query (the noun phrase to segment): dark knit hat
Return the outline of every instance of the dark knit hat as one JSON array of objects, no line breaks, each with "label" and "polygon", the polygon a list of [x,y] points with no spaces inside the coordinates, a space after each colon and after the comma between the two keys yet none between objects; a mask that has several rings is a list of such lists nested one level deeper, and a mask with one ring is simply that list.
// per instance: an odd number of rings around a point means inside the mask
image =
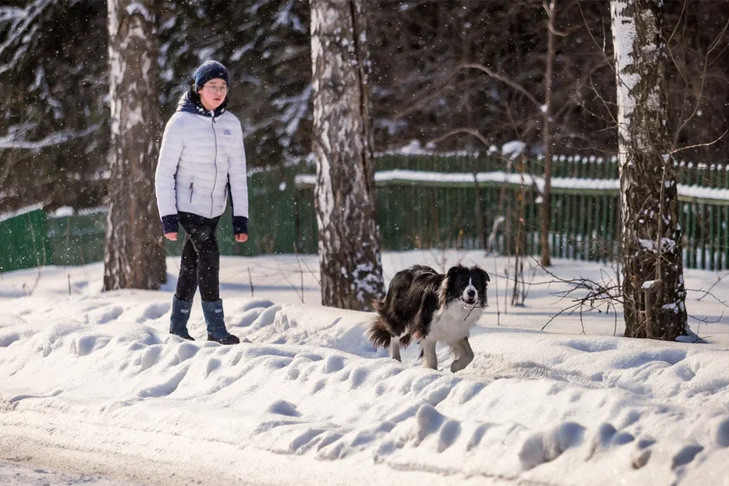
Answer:
[{"label": "dark knit hat", "polygon": [[229,79],[228,70],[219,62],[212,60],[208,60],[197,68],[193,76],[195,83],[195,90],[198,91],[202,89],[205,84],[212,79],[217,79],[215,78],[223,79],[227,84]]}]

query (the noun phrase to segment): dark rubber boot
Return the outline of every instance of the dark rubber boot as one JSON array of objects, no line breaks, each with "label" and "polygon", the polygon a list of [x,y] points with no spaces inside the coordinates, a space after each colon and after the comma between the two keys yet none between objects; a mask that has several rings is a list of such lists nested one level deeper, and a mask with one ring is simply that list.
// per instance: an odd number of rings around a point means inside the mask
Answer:
[{"label": "dark rubber boot", "polygon": [[223,308],[221,299],[216,301],[202,301],[203,312],[207,325],[208,341],[214,341],[222,344],[229,345],[241,343],[239,338],[228,333],[225,326]]},{"label": "dark rubber boot", "polygon": [[173,296],[172,310],[170,320],[170,333],[172,334],[188,340],[194,340],[189,334],[187,328],[187,323],[189,319],[192,305],[192,302],[188,302],[180,300],[175,296]]}]

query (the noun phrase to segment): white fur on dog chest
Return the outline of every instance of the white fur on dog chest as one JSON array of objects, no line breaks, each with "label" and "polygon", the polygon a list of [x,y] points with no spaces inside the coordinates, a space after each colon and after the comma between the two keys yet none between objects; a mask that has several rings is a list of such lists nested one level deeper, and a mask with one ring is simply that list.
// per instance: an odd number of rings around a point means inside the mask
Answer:
[{"label": "white fur on dog chest", "polygon": [[428,334],[425,339],[429,341],[441,341],[450,344],[468,337],[470,328],[475,324],[482,311],[482,308],[466,308],[460,301],[453,301],[447,305],[445,309],[435,314],[430,326]]}]

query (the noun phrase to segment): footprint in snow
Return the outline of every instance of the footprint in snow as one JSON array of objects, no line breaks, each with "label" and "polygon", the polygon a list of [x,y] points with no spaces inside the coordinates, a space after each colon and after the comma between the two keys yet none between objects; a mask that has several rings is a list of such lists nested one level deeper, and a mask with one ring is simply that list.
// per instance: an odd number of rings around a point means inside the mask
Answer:
[{"label": "footprint in snow", "polygon": [[144,311],[141,317],[137,318],[137,322],[143,322],[146,320],[155,320],[160,318],[170,311],[170,304],[166,303],[150,304]]},{"label": "footprint in snow", "polygon": [[21,336],[19,332],[11,332],[5,333],[0,335],[0,347],[8,347],[15,342],[19,340]]},{"label": "footprint in snow", "polygon": [[416,422],[414,432],[414,437],[416,445],[421,443],[427,436],[438,431],[445,420],[444,416],[438,412],[435,408],[430,405],[422,405],[418,410],[415,417]]},{"label": "footprint in snow", "polygon": [[208,361],[205,368],[204,377],[208,377],[211,373],[218,369],[221,365],[221,361],[215,358],[212,358],[208,360]]},{"label": "footprint in snow", "polygon": [[329,357],[326,361],[324,368],[324,373],[333,373],[341,370],[344,366],[344,362],[343,358],[339,357]]},{"label": "footprint in snow", "polygon": [[569,448],[579,444],[582,440],[585,430],[583,426],[573,422],[565,422],[547,431],[539,432],[528,438],[524,443],[519,453],[519,458],[525,470],[531,469],[543,463],[552,461],[558,457]]},{"label": "footprint in snow", "polygon": [[179,371],[164,382],[143,389],[137,394],[141,398],[156,398],[165,397],[173,393],[177,388],[186,375],[188,370],[187,367]]},{"label": "footprint in snow", "polygon": [[161,354],[163,347],[162,345],[153,345],[147,347],[142,353],[142,355],[139,361],[140,371],[144,371],[157,364],[160,360]]},{"label": "footprint in snow", "polygon": [[437,448],[438,452],[442,452],[455,443],[461,432],[461,426],[458,421],[448,420],[441,427],[439,432]]},{"label": "footprint in snow", "polygon": [[273,414],[282,415],[292,417],[300,417],[301,415],[297,410],[295,405],[291,403],[284,400],[279,400],[274,402],[267,407],[266,411]]},{"label": "footprint in snow", "polygon": [[108,344],[111,338],[107,336],[101,336],[85,335],[87,336],[82,336],[74,340],[71,345],[71,352],[79,356],[85,356],[96,350],[103,348]]},{"label": "footprint in snow", "polygon": [[697,444],[692,444],[683,447],[673,456],[672,461],[672,469],[675,469],[679,467],[687,464],[694,460],[694,459],[704,448]]},{"label": "footprint in snow", "polygon": [[111,306],[100,309],[96,309],[88,313],[88,322],[102,325],[100,324],[106,324],[119,318],[123,314],[124,310],[121,306]]},{"label": "footprint in snow", "polygon": [[718,446],[723,447],[729,447],[729,416],[720,421],[716,430],[715,436],[715,440]]}]

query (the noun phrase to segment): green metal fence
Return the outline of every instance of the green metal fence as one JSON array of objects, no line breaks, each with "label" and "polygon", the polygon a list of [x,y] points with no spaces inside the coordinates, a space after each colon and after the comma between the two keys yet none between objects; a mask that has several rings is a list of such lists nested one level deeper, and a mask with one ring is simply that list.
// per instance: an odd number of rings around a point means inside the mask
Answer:
[{"label": "green metal fence", "polygon": [[[255,172],[248,175],[249,207],[249,240],[244,244],[234,243],[232,231],[232,220],[230,204],[221,217],[217,234],[221,254],[250,256],[261,254],[284,253],[315,253],[317,248],[317,230],[312,198],[298,199],[294,183],[295,176],[302,171],[302,165]],[[182,243],[180,238],[176,243],[167,242],[167,251],[169,255],[180,255]]]},{"label": "green metal fence", "polygon": [[[532,175],[543,171],[539,160],[513,160],[488,155],[477,157],[465,155],[431,156],[406,156],[395,154],[376,157],[378,217],[383,250],[405,250],[438,247],[452,247],[466,249],[484,248],[503,254],[513,254],[517,243],[516,236],[521,228],[521,254],[539,254],[539,195]],[[614,189],[589,184],[553,186],[552,193],[553,218],[551,240],[552,253],[555,257],[607,261],[615,258],[618,250],[616,242],[619,229],[618,193],[616,184]],[[585,179],[588,174],[610,176],[617,172],[616,162],[594,158],[591,168],[573,158],[558,158],[554,163],[555,174],[561,174],[563,179]],[[314,179],[310,176],[296,179],[303,199],[310,197]]]},{"label": "green metal fence", "polygon": [[[230,205],[221,217],[217,235],[222,255],[246,255],[247,256],[268,253],[314,253],[317,247],[317,233],[313,202],[308,199],[300,201],[296,196],[297,192],[294,186],[294,176],[301,171],[301,167],[288,167],[274,170],[260,171],[249,175],[249,212],[251,216],[249,224],[250,240],[244,244],[234,243],[232,232],[232,221]],[[58,265],[78,265],[104,260],[104,243],[107,213],[104,207],[96,210],[87,210],[74,215],[48,217],[48,237],[50,241],[51,256],[46,262]],[[176,242],[165,241],[167,255],[179,255],[182,247],[182,237]]]},{"label": "green metal fence", "polygon": [[[539,195],[536,186],[543,169],[540,159],[510,159],[489,155],[471,156],[462,154],[422,155],[384,154],[376,157],[378,218],[384,250],[398,250],[441,247],[470,249],[483,248],[505,254],[514,253],[517,241],[521,241],[522,253],[539,255],[538,230]],[[551,250],[554,257],[584,260],[609,261],[617,258],[620,221],[617,161],[612,157],[555,157],[553,169]],[[218,237],[222,253],[228,255],[252,255],[270,253],[316,253],[317,233],[313,196],[313,167],[302,165],[256,172],[249,175],[250,241],[242,245],[233,243],[229,209],[221,219]],[[106,211],[87,211],[71,216],[45,218],[40,208],[0,220],[0,272],[46,264],[74,265],[103,260]],[[684,261],[687,268],[729,269],[729,170],[724,166],[681,163],[676,166],[680,193],[680,222],[684,232]],[[167,254],[179,255],[181,244],[167,242]]]},{"label": "green metal fence", "polygon": [[40,205],[23,209],[17,212],[0,217],[0,272],[46,265],[52,262],[47,232],[45,215]]},{"label": "green metal fence", "polygon": [[57,216],[51,216],[47,217],[48,237],[50,242],[51,256],[51,262],[56,265],[80,265],[104,260],[104,243],[107,213],[104,208],[90,210],[82,211],[77,215]]},{"label": "green metal fence", "polygon": [[[520,240],[522,254],[539,255],[539,177],[543,172],[543,161],[539,159],[507,159],[496,156],[438,155],[407,156],[392,154],[376,158],[378,214],[383,249],[402,250],[433,247],[484,248],[504,254],[513,254]],[[550,250],[554,257],[592,261],[612,261],[618,258],[620,224],[618,166],[616,158],[559,156],[554,159],[552,186],[552,216]],[[675,167],[679,182],[680,222],[684,232],[684,262],[687,267],[721,271],[729,266],[729,165],[697,165],[681,162]],[[314,180],[312,176],[302,176],[297,179],[302,199],[310,197]]]}]

